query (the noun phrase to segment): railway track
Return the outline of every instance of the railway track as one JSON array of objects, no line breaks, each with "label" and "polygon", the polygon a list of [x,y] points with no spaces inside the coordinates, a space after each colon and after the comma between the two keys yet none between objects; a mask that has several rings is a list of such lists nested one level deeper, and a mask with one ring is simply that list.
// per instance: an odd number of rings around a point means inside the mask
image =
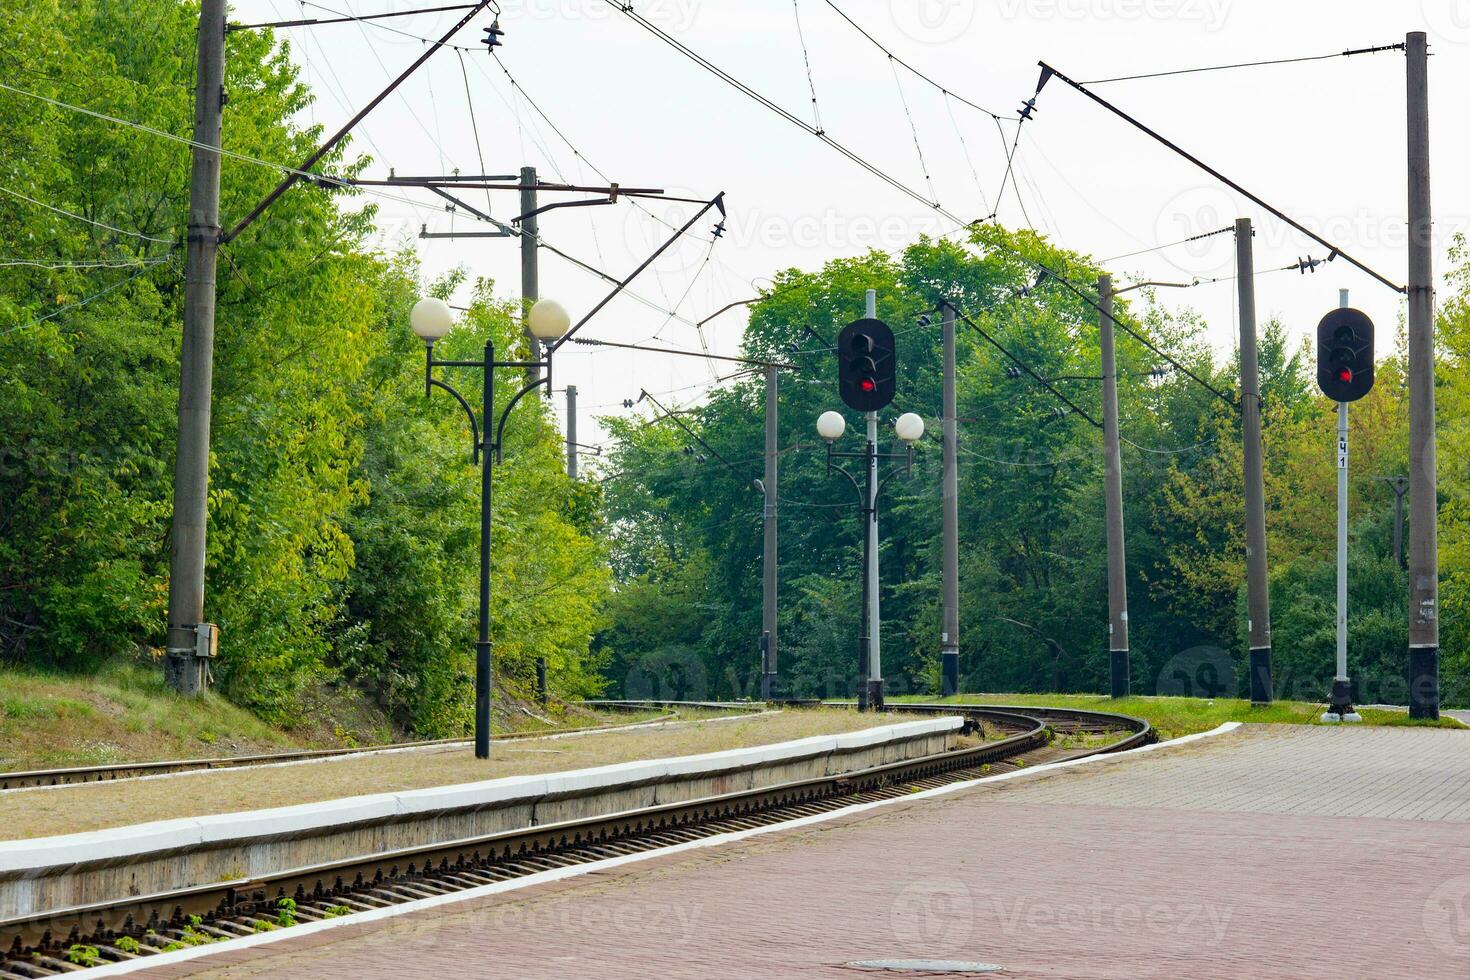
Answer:
[{"label": "railway track", "polygon": [[[470,739],[453,738],[395,743],[369,747],[304,750],[226,757],[123,763],[26,771],[0,772],[0,791],[41,787],[106,782],[185,772],[241,768],[253,766],[307,761],[421,748],[446,747],[472,744]],[[680,716],[677,708],[654,704],[653,708],[663,708],[665,713],[653,718],[599,725],[520,733],[504,733],[491,735],[493,741],[516,741],[560,735],[584,734],[673,720]],[[732,705],[711,703],[685,706],[725,710]],[[638,710],[632,703],[609,703],[608,708]]]},{"label": "railway track", "polygon": [[[351,858],[251,879],[243,879],[0,921],[0,980],[57,976],[83,969],[441,895],[555,869],[774,824],[1032,765],[1130,748],[1155,740],[1148,722],[1121,715],[1066,709],[904,704],[902,712],[963,714],[968,732],[984,729],[1004,737],[912,760],[693,801],[499,833],[477,838]],[[1078,735],[1116,738],[1105,745],[1068,745]]]}]

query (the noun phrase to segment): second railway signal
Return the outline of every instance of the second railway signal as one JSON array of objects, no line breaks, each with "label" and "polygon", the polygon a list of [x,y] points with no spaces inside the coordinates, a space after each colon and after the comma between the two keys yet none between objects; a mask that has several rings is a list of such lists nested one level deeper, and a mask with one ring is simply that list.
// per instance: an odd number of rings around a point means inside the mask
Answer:
[{"label": "second railway signal", "polygon": [[863,318],[848,324],[839,334],[836,347],[840,398],[852,409],[863,412],[874,412],[887,406],[896,396],[896,356],[894,334],[885,322],[874,318]]},{"label": "second railway signal", "polygon": [[1337,402],[1352,402],[1365,396],[1374,384],[1374,325],[1367,315],[1353,308],[1340,308],[1331,311],[1320,321],[1317,329],[1318,351],[1318,384],[1325,395]]}]

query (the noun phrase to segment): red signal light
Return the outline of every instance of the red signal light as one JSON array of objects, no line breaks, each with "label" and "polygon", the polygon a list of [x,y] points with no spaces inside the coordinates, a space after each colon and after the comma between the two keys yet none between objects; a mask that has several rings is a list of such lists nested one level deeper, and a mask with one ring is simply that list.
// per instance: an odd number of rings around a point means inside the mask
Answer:
[{"label": "red signal light", "polygon": [[859,389],[865,393],[871,393],[877,390],[877,385],[875,380],[869,377],[859,378],[858,385]]},{"label": "red signal light", "polygon": [[1353,378],[1353,373],[1351,368],[1343,367],[1338,369],[1337,376],[1339,381],[1344,384],[1352,383]]}]

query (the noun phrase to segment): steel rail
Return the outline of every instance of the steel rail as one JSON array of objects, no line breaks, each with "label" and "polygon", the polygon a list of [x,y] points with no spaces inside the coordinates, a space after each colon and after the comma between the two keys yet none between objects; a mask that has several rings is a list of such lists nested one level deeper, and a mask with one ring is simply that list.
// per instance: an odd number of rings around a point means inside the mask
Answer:
[{"label": "steel rail", "polygon": [[[98,950],[98,964],[144,956],[207,935],[206,941],[242,936],[270,926],[286,898],[293,900],[295,921],[304,922],[404,902],[617,855],[658,849],[672,844],[898,796],[1026,763],[1028,754],[1057,755],[1049,747],[1056,722],[1127,733],[1120,743],[1064,753],[1066,759],[1094,755],[1153,739],[1148,722],[1127,716],[1082,710],[963,705],[893,705],[892,712],[961,714],[970,732],[987,723],[1013,733],[1004,739],[851,772],[623,812],[348,858],[302,868],[0,920],[0,978],[53,976],[78,969],[64,958],[73,947]],[[130,950],[119,949],[116,944],[125,936]]]}]

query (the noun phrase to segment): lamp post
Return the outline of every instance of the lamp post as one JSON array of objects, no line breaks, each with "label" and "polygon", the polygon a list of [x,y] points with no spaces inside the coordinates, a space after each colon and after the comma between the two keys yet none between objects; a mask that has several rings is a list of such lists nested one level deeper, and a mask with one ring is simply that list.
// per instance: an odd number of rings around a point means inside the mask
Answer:
[{"label": "lamp post", "polygon": [[[426,397],[437,387],[447,392],[463,407],[472,429],[473,459],[481,465],[481,520],[480,543],[479,629],[476,646],[474,739],[476,759],[489,759],[491,670],[493,646],[490,635],[492,465],[501,459],[503,428],[512,409],[526,394],[543,385],[550,389],[551,375],[550,347],[543,361],[496,361],[493,342],[486,342],[482,360],[437,360],[434,356],[434,345],[454,328],[454,315],[446,303],[432,296],[416,303],[410,314],[411,328],[426,344]],[[561,339],[572,323],[566,310],[554,300],[542,299],[533,305],[527,317],[527,328],[538,341],[549,342]],[[451,385],[434,377],[434,368],[481,368],[484,400],[479,419],[466,399]],[[496,368],[521,368],[537,372],[496,417],[494,374]]]},{"label": "lamp post", "polygon": [[[877,563],[870,562],[872,543],[869,529],[876,519],[878,498],[889,478],[900,472],[911,473],[914,443],[922,438],[925,426],[922,418],[914,413],[901,414],[895,423],[895,435],[905,448],[903,453],[880,453],[873,438],[866,439],[863,452],[838,452],[833,444],[845,433],[846,421],[837,411],[826,411],[817,420],[817,433],[827,444],[827,469],[829,474],[836,470],[848,479],[859,498],[859,511],[862,516],[864,546],[858,665],[859,672],[858,699],[859,710],[880,710],[883,706],[883,680],[881,664],[873,654],[868,613],[878,582],[873,570]],[[861,482],[846,469],[833,461],[844,458],[862,460],[865,479]],[[902,460],[904,465],[897,466],[875,484],[878,460]]]}]

